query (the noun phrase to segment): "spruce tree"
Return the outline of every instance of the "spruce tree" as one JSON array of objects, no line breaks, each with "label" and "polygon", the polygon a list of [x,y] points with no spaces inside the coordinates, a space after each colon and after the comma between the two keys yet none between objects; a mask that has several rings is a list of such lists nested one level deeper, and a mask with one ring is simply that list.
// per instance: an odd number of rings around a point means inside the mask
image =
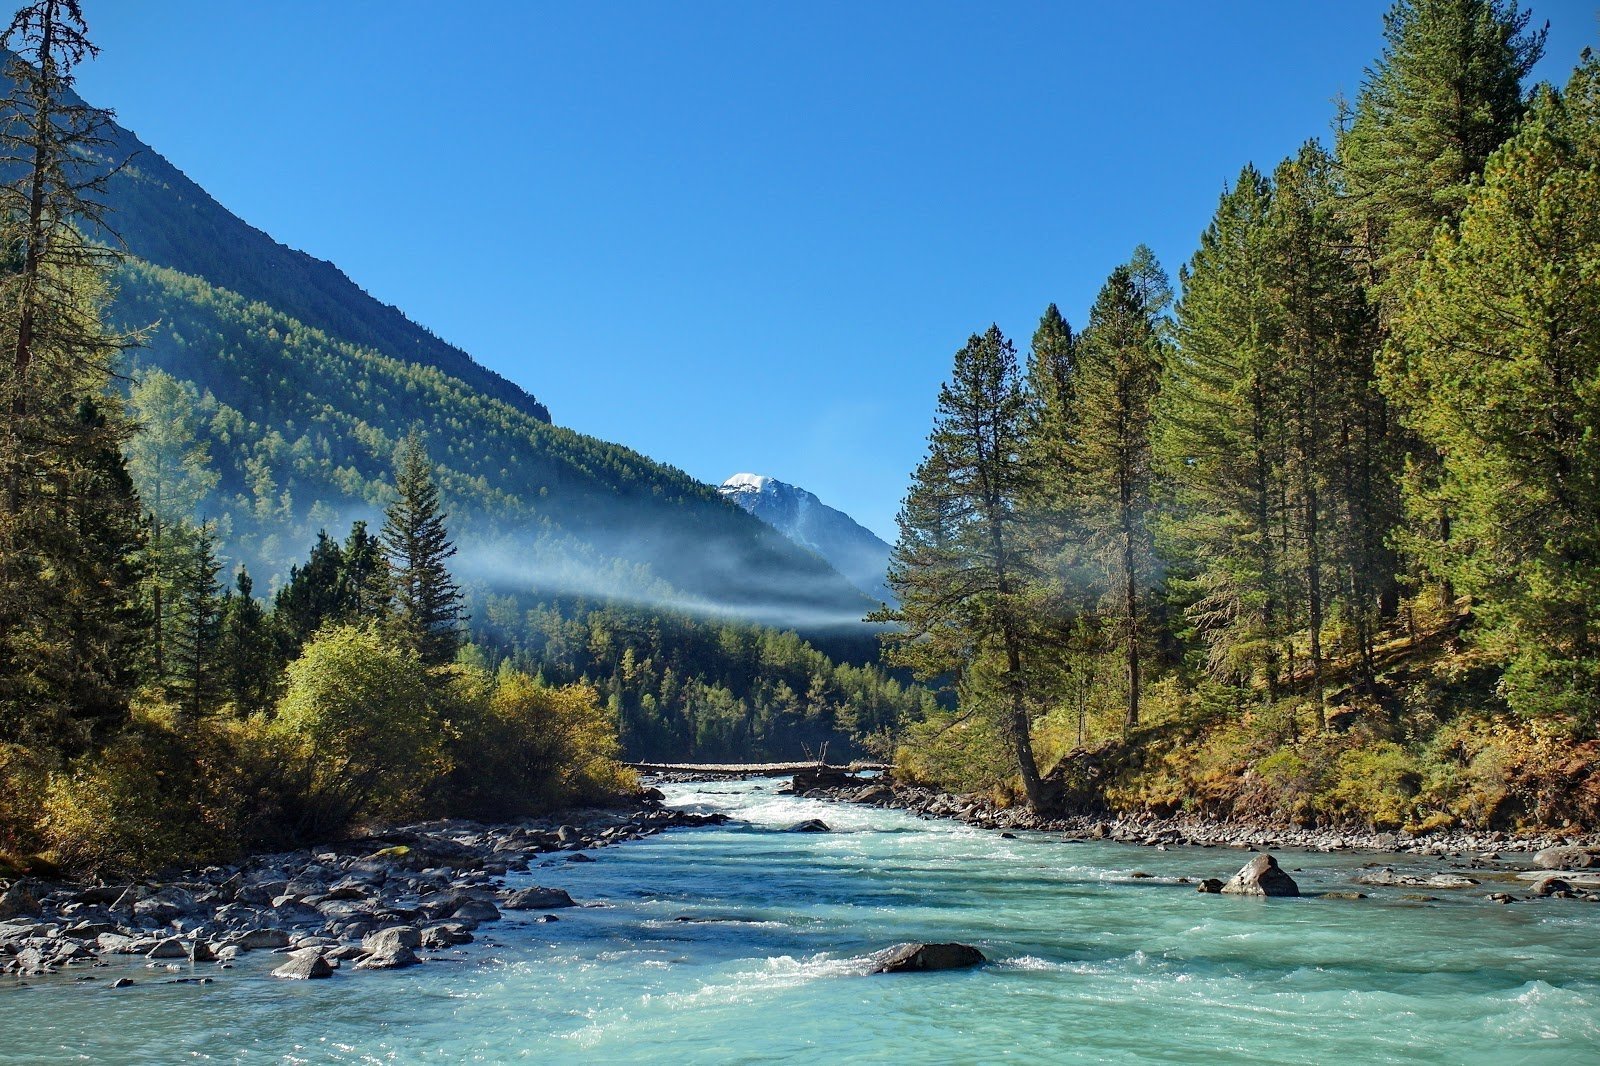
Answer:
[{"label": "spruce tree", "polygon": [[390,628],[403,645],[415,652],[426,666],[437,667],[451,663],[461,642],[462,596],[446,565],[457,549],[450,541],[432,466],[419,435],[413,431],[402,444],[396,458],[394,494],[380,536],[389,563],[394,600]]},{"label": "spruce tree", "polygon": [[1263,682],[1268,697],[1276,697],[1287,630],[1281,540],[1275,535],[1283,491],[1285,424],[1264,236],[1271,196],[1271,182],[1249,165],[1224,194],[1194,256],[1181,275],[1183,294],[1176,316],[1177,344],[1161,387],[1158,451],[1173,505],[1163,531],[1194,569],[1189,616],[1206,646],[1208,668],[1218,679],[1238,683]]},{"label": "spruce tree", "polygon": [[344,582],[344,554],[339,542],[320,529],[306,563],[291,566],[288,579],[275,595],[272,619],[284,661],[293,660],[317,632],[326,626],[349,620],[348,603]]},{"label": "spruce tree", "polygon": [[1402,351],[1409,426],[1443,457],[1440,493],[1456,518],[1459,535],[1445,561],[1448,575],[1475,599],[1490,646],[1511,658],[1503,689],[1515,710],[1564,718],[1591,736],[1600,719],[1600,608],[1600,399],[1600,60],[1588,52],[1564,93],[1540,95],[1522,130],[1496,152],[1469,198],[1458,232],[1442,231],[1396,324],[1395,345]]},{"label": "spruce tree", "polygon": [[[1495,148],[1514,132],[1525,108],[1521,82],[1543,53],[1546,30],[1529,31],[1530,14],[1510,0],[1398,0],[1385,18],[1383,55],[1367,73],[1353,113],[1344,117],[1337,148],[1342,180],[1342,207],[1379,323],[1373,345],[1386,347],[1378,369],[1385,394],[1402,410],[1427,398],[1407,389],[1418,378],[1398,363],[1404,353],[1384,343],[1394,314],[1414,283],[1418,266],[1439,228],[1454,228],[1472,183]],[[1391,439],[1390,446],[1404,452],[1406,521],[1395,537],[1409,558],[1412,581],[1437,580],[1441,600],[1448,606],[1455,598],[1444,556],[1452,540],[1452,514],[1440,491],[1441,456],[1414,439]]]},{"label": "spruce tree", "polygon": [[219,610],[219,635],[216,656],[221,677],[222,695],[231,705],[235,714],[242,716],[270,709],[277,696],[280,663],[273,631],[263,605],[253,596],[253,582],[247,570],[241,566],[236,576],[235,588],[225,591]]},{"label": "spruce tree", "polygon": [[2,39],[11,52],[0,116],[0,338],[0,528],[0,740],[17,740],[70,751],[91,743],[124,715],[132,679],[122,670],[137,640],[127,585],[138,576],[116,554],[138,540],[122,524],[132,492],[114,455],[128,433],[120,405],[106,392],[121,340],[104,329],[98,317],[113,252],[84,240],[78,227],[98,225],[106,173],[103,131],[110,115],[77,102],[70,90],[76,65],[94,54],[78,5],[70,0],[42,0],[19,10]]},{"label": "spruce tree", "polygon": [[1170,288],[1147,250],[1142,249],[1129,264],[1117,268],[1101,290],[1080,343],[1077,392],[1079,445],[1072,474],[1075,509],[1085,534],[1082,545],[1123,659],[1126,686],[1125,729],[1133,729],[1139,721],[1143,648],[1148,636],[1142,627],[1156,562],[1151,523],[1154,483],[1152,448],[1153,411],[1165,358],[1162,315]]},{"label": "spruce tree", "polygon": [[216,709],[224,691],[225,665],[219,653],[221,634],[221,609],[217,576],[220,569],[214,527],[209,521],[184,527],[175,593],[169,608],[173,623],[169,643],[169,669],[165,689],[184,722],[190,726]]},{"label": "spruce tree", "polygon": [[951,380],[941,387],[927,456],[917,469],[898,518],[900,535],[891,558],[889,581],[900,600],[899,607],[874,616],[899,626],[885,637],[891,662],[911,668],[920,678],[954,680],[966,711],[987,713],[1009,745],[1029,803],[1037,809],[1052,805],[1033,754],[1031,725],[1037,706],[1029,681],[1039,665],[1029,653],[1037,613],[1034,597],[1037,578],[1019,505],[1029,481],[1024,451],[1026,399],[1013,346],[994,325],[982,335],[973,335],[955,357]]},{"label": "spruce tree", "polygon": [[392,594],[388,565],[380,539],[367,532],[367,522],[358,519],[353,524],[340,553],[339,589],[344,620],[358,623],[381,622],[386,614]]}]

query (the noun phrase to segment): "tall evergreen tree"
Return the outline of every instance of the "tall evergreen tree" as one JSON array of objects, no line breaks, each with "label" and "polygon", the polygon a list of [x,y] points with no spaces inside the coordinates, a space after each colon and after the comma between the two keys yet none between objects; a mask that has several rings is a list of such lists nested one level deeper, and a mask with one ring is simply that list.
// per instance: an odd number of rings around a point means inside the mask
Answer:
[{"label": "tall evergreen tree", "polygon": [[394,496],[387,509],[381,539],[389,562],[394,599],[393,631],[403,644],[415,652],[426,666],[435,667],[451,663],[461,642],[462,596],[446,565],[457,549],[450,541],[432,466],[419,435],[412,432],[401,445],[396,460]]},{"label": "tall evergreen tree", "polygon": [[1176,310],[1177,345],[1161,388],[1159,450],[1173,504],[1165,532],[1175,551],[1191,560],[1196,573],[1192,581],[1190,616],[1207,647],[1209,669],[1221,680],[1248,683],[1259,678],[1274,698],[1280,678],[1287,606],[1282,582],[1281,540],[1277,539],[1285,446],[1274,316],[1269,295],[1271,267],[1263,244],[1272,185],[1258,170],[1247,165],[1224,195],[1195,255],[1182,274],[1183,298]]},{"label": "tall evergreen tree", "polygon": [[[1327,656],[1323,638],[1339,588],[1339,574],[1371,564],[1361,556],[1368,542],[1352,505],[1360,506],[1348,456],[1363,443],[1352,432],[1352,405],[1367,403],[1376,396],[1370,357],[1372,346],[1371,321],[1355,269],[1346,254],[1348,236],[1337,216],[1331,159],[1313,142],[1278,167],[1265,231],[1285,444],[1286,504],[1282,531],[1308,637],[1310,682],[1321,708]],[[1346,600],[1346,607],[1364,619],[1359,629],[1370,648],[1372,603]],[[1359,587],[1368,599],[1374,592],[1364,580]]]},{"label": "tall evergreen tree", "polygon": [[353,524],[341,551],[339,588],[345,620],[360,622],[379,622],[385,617],[392,594],[388,565],[380,538],[368,533],[366,521],[357,520]]},{"label": "tall evergreen tree", "polygon": [[990,711],[1009,745],[1030,804],[1038,808],[1052,805],[1033,753],[1030,724],[1037,708],[1030,687],[1030,634],[1037,615],[1032,599],[1036,580],[1019,503],[1029,483],[1024,448],[1025,397],[1014,347],[993,325],[982,335],[973,335],[955,357],[951,380],[941,387],[927,456],[917,469],[898,518],[900,535],[892,556],[889,578],[901,604],[874,617],[900,626],[886,638],[890,660],[914,670],[921,679],[955,678],[965,708]]},{"label": "tall evergreen tree", "polygon": [[1565,716],[1591,734],[1600,722],[1600,615],[1595,590],[1600,587],[1600,280],[1600,60],[1589,52],[1563,94],[1544,93],[1522,130],[1492,156],[1481,185],[1472,190],[1458,232],[1442,232],[1396,325],[1395,341],[1403,356],[1408,422],[1425,443],[1443,456],[1441,494],[1458,521],[1459,533],[1445,562],[1448,574],[1476,599],[1487,628],[1512,658],[1504,688],[1513,706],[1522,712]]},{"label": "tall evergreen tree", "polygon": [[1346,192],[1345,206],[1385,308],[1393,308],[1408,286],[1439,225],[1453,225],[1466,201],[1468,187],[1497,146],[1513,133],[1525,107],[1520,83],[1542,55],[1547,31],[1527,32],[1531,14],[1509,0],[1398,0],[1384,18],[1385,51],[1367,72],[1354,111],[1337,144]]},{"label": "tall evergreen tree", "polygon": [[329,625],[349,620],[348,603],[344,583],[344,554],[339,542],[321,529],[305,564],[291,566],[288,579],[274,597],[272,619],[284,661],[292,660],[319,630]]},{"label": "tall evergreen tree", "polygon": [[[1373,343],[1381,345],[1393,315],[1413,283],[1420,262],[1438,228],[1455,226],[1470,186],[1495,148],[1513,133],[1524,110],[1522,81],[1543,53],[1546,30],[1529,31],[1530,15],[1513,0],[1398,0],[1385,17],[1385,50],[1366,75],[1359,98],[1337,143],[1344,195],[1343,208],[1380,323]],[[1397,532],[1416,577],[1442,578],[1450,567],[1441,557],[1452,540],[1450,511],[1439,492],[1440,456],[1414,440],[1396,440],[1407,456],[1404,481],[1410,521]],[[1426,398],[1408,393],[1405,384],[1417,378],[1395,363],[1401,353],[1392,347],[1378,365],[1385,393],[1402,408]],[[1455,598],[1447,578],[1438,587],[1446,604]]]},{"label": "tall evergreen tree", "polygon": [[217,486],[220,476],[210,465],[209,446],[200,438],[200,397],[194,386],[156,368],[140,374],[130,390],[128,409],[137,430],[126,444],[129,470],[149,512],[145,574],[146,596],[152,619],[151,666],[158,682],[168,676],[167,649],[173,624],[166,610],[167,601],[181,581],[187,554],[195,542],[190,526],[203,502]]},{"label": "tall evergreen tree", "polygon": [[170,640],[170,663],[165,688],[183,720],[190,726],[216,709],[224,691],[225,668],[219,653],[221,634],[221,609],[217,576],[220,569],[214,527],[207,521],[184,529],[179,578],[170,607],[173,622]]},{"label": "tall evergreen tree", "polygon": [[1153,502],[1152,420],[1165,354],[1162,315],[1171,290],[1147,250],[1141,249],[1133,261],[1116,269],[1101,290],[1080,343],[1077,395],[1079,445],[1072,475],[1076,511],[1084,531],[1083,548],[1093,560],[1105,610],[1112,621],[1124,663],[1126,683],[1125,727],[1132,730],[1139,722],[1143,646],[1147,638],[1142,626],[1156,560],[1150,519]]},{"label": "tall evergreen tree", "polygon": [[219,632],[216,657],[221,676],[220,683],[222,695],[231,704],[235,714],[245,715],[269,709],[277,696],[280,663],[277,646],[268,617],[261,603],[253,594],[253,582],[247,570],[241,566],[236,576],[235,588],[225,591],[219,609]]},{"label": "tall evergreen tree", "polygon": [[[103,136],[109,113],[78,104],[70,91],[76,65],[94,54],[78,5],[70,0],[40,0],[19,10],[2,38],[13,54],[6,71],[8,91],[0,106],[0,300],[0,466],[0,740],[23,740],[70,750],[90,742],[124,714],[131,681],[114,658],[126,655],[136,640],[126,585],[137,573],[116,557],[132,535],[121,524],[133,492],[115,456],[128,431],[120,406],[106,390],[121,341],[103,328],[98,314],[105,298],[104,274],[115,258],[112,252],[84,240],[75,225],[99,223],[105,174]],[[76,662],[84,671],[69,677],[62,672]]]}]

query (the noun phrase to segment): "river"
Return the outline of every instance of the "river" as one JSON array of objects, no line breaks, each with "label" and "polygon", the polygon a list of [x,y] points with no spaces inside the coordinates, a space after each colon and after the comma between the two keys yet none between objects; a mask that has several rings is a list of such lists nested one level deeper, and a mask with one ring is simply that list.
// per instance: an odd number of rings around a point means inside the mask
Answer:
[{"label": "river", "polygon": [[[267,975],[280,958],[253,952],[228,971],[201,965],[212,984],[160,984],[173,974],[110,967],[89,982],[63,977],[0,993],[0,1062],[652,1062],[1201,1062],[1600,1063],[1600,905],[1558,899],[1498,906],[1482,900],[1492,884],[1422,903],[1400,899],[1404,889],[1368,889],[1369,900],[1255,899],[1201,895],[1177,878],[1229,877],[1247,856],[1225,848],[1156,850],[1025,833],[1016,838],[890,811],[776,796],[777,780],[668,786],[669,804],[734,815],[727,827],[683,830],[595,852],[593,864],[560,863],[510,880],[561,887],[593,906],[559,911],[554,923],[520,911],[488,926],[455,958],[405,970],[290,983]],[[864,977],[868,953],[905,940],[959,940],[981,947],[992,963],[975,971]],[[1306,893],[1344,890],[1372,855],[1277,853]],[[829,834],[783,833],[784,827],[817,816],[835,829]],[[140,983],[118,991],[107,986],[126,971]]]}]

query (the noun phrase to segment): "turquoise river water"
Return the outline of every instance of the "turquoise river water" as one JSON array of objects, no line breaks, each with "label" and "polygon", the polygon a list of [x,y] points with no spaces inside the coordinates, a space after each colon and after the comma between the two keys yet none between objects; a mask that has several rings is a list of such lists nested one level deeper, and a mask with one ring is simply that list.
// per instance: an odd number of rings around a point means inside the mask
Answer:
[{"label": "turquoise river water", "polygon": [[[909,1062],[1600,1063],[1600,905],[1558,899],[1498,906],[1482,900],[1492,884],[1422,904],[1400,899],[1401,890],[1369,889],[1370,900],[1264,900],[1200,895],[1178,877],[1230,876],[1247,857],[1227,848],[1155,850],[1024,833],[1015,838],[903,814],[778,796],[773,781],[670,786],[670,804],[734,815],[727,827],[680,830],[596,852],[594,864],[560,863],[510,880],[561,886],[589,905],[543,925],[521,912],[485,928],[457,959],[389,973],[340,973],[325,982],[287,982],[267,976],[279,957],[253,952],[208,985],[166,985],[135,971],[135,988],[110,990],[117,968],[100,970],[97,982],[50,981],[0,991],[0,1062],[642,1062],[646,1063]],[[864,977],[869,953],[905,940],[959,940],[979,946],[992,962],[976,971]],[[1374,855],[1277,853],[1308,893],[1353,889],[1350,880]],[[783,828],[809,816],[829,822],[831,834],[783,833]],[[1413,860],[1416,870],[1440,869],[1439,860]]]}]

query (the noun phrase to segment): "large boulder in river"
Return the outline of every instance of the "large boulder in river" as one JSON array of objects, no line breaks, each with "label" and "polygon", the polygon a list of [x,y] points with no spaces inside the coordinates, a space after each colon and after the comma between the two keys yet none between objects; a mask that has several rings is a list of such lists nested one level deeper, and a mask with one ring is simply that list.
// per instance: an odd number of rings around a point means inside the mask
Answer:
[{"label": "large boulder in river", "polygon": [[1550,847],[1533,855],[1533,865],[1541,869],[1562,870],[1583,869],[1600,864],[1600,849],[1574,845]]},{"label": "large boulder in river", "polygon": [[987,961],[980,950],[972,946],[958,943],[907,943],[880,953],[875,958],[872,974],[931,971],[968,968],[980,965]]},{"label": "large boulder in river", "polygon": [[565,890],[535,886],[511,893],[503,902],[504,910],[544,910],[571,907],[578,905]]},{"label": "large boulder in river", "polygon": [[1298,885],[1289,874],[1282,870],[1272,855],[1264,853],[1256,856],[1220,889],[1222,893],[1272,897],[1294,897],[1300,895]]},{"label": "large boulder in river", "polygon": [[381,930],[364,938],[362,946],[369,954],[355,965],[361,969],[387,969],[407,967],[421,962],[412,949],[421,946],[421,935],[417,929],[407,926],[397,926]]},{"label": "large boulder in river", "polygon": [[819,819],[807,819],[789,826],[787,832],[810,833],[825,833],[831,831],[830,827],[824,822]]},{"label": "large boulder in river", "polygon": [[272,971],[272,976],[287,979],[302,980],[331,978],[334,972],[332,967],[319,949],[309,948],[291,953],[290,960]]}]

